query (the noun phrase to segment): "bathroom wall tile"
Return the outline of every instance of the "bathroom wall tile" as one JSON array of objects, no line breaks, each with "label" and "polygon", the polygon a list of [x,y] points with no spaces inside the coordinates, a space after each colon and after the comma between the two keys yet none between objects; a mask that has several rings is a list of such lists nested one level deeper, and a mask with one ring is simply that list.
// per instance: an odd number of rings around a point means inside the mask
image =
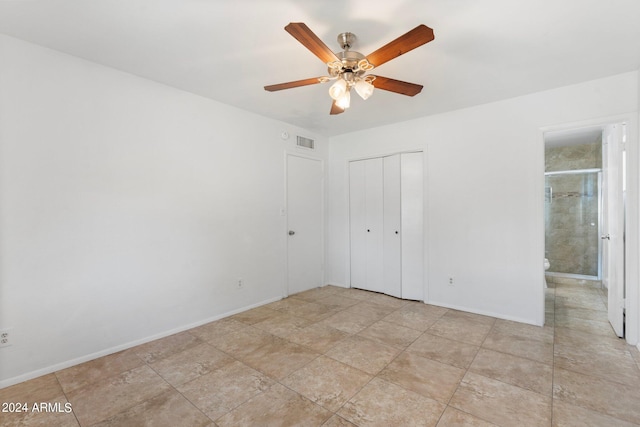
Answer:
[{"label": "bathroom wall tile", "polygon": [[[545,185],[552,187],[554,196],[551,203],[545,203],[545,253],[552,265],[551,271],[577,274],[596,275],[598,255],[598,200],[595,186],[585,185],[585,181],[595,185],[595,175],[577,175],[547,176]],[[546,153],[546,170],[559,170],[582,169],[585,164],[597,164],[601,159],[599,144],[590,144],[588,148],[572,147],[556,147]]]}]

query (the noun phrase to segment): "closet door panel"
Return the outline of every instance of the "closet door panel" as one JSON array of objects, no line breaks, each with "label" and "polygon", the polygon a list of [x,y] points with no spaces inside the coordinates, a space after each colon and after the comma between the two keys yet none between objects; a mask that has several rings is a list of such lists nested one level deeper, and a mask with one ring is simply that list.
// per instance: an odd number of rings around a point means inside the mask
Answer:
[{"label": "closet door panel", "polygon": [[421,152],[401,154],[401,188],[402,200],[401,204],[402,252],[402,298],[416,300],[425,300],[425,292],[423,266],[424,261],[423,238],[423,185],[424,181],[423,174],[423,156]]},{"label": "closet door panel", "polygon": [[363,289],[367,289],[367,263],[366,256],[367,252],[366,209],[365,161],[354,161],[349,163],[349,170],[350,230],[350,272],[351,286]]},{"label": "closet door panel", "polygon": [[365,178],[366,222],[367,242],[366,246],[367,282],[367,289],[379,292],[384,292],[383,271],[383,228],[384,224],[383,219],[383,158],[374,158],[365,161]]},{"label": "closet door panel", "polygon": [[383,169],[384,179],[383,192],[384,204],[383,215],[384,219],[383,234],[383,268],[384,272],[383,291],[385,293],[399,298],[402,297],[402,285],[401,266],[402,262],[401,245],[402,238],[401,221],[401,170],[400,155],[394,155],[383,158]]}]

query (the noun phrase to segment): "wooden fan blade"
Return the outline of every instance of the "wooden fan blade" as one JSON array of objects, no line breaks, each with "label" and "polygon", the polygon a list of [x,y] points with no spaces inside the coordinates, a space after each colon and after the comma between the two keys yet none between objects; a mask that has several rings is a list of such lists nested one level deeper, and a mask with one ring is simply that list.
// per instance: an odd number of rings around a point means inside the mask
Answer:
[{"label": "wooden fan blade", "polygon": [[416,48],[433,40],[434,40],[434,34],[432,29],[422,24],[375,51],[367,56],[367,60],[372,64],[377,67],[395,58]]},{"label": "wooden fan blade", "polygon": [[337,105],[336,102],[337,101],[333,101],[330,112],[330,115],[335,115],[343,113],[345,110]]},{"label": "wooden fan blade", "polygon": [[295,38],[321,60],[326,64],[332,62],[339,60],[333,51],[332,51],[303,23],[290,23],[284,29]]},{"label": "wooden fan blade", "polygon": [[389,91],[409,96],[414,96],[421,92],[423,86],[421,85],[406,82],[389,78],[378,76],[376,76],[372,83],[375,88]]},{"label": "wooden fan blade", "polygon": [[266,86],[265,85],[264,89],[271,92],[276,91],[287,89],[316,84],[320,83],[320,77],[316,77],[314,78],[310,78],[302,80],[294,81],[272,85]]}]

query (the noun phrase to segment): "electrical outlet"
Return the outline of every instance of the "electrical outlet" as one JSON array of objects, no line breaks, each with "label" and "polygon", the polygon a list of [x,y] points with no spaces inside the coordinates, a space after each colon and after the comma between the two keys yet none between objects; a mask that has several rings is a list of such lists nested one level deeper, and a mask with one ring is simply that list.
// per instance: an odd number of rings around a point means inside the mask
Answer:
[{"label": "electrical outlet", "polygon": [[239,278],[237,281],[237,287],[238,289],[242,289],[244,286],[244,282],[242,278]]},{"label": "electrical outlet", "polygon": [[4,330],[0,330],[0,347],[6,347],[11,346],[13,341],[12,336],[11,329],[2,329]]},{"label": "electrical outlet", "polygon": [[454,284],[454,279],[453,277],[449,277],[449,283],[448,281],[449,286],[453,286]]}]

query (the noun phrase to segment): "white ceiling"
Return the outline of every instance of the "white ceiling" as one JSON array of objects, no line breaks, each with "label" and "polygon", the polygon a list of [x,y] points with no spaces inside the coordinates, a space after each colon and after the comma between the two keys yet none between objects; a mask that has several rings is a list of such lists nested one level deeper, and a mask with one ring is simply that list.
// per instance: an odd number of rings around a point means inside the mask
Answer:
[{"label": "white ceiling", "polygon": [[[329,1],[293,0],[0,0],[0,32],[165,84],[329,136],[489,102],[640,69],[640,0],[629,0],[360,0]],[[377,68],[375,74],[424,85],[423,91],[413,98],[378,90],[366,102],[353,96],[351,108],[339,116],[329,116],[328,85],[316,85],[269,93],[262,86],[324,75],[327,67],[282,28],[290,22],[304,22],[331,48],[339,51],[336,35],[347,30],[356,34],[360,42],[352,49],[367,54],[422,23],[434,29],[435,40]]]}]

